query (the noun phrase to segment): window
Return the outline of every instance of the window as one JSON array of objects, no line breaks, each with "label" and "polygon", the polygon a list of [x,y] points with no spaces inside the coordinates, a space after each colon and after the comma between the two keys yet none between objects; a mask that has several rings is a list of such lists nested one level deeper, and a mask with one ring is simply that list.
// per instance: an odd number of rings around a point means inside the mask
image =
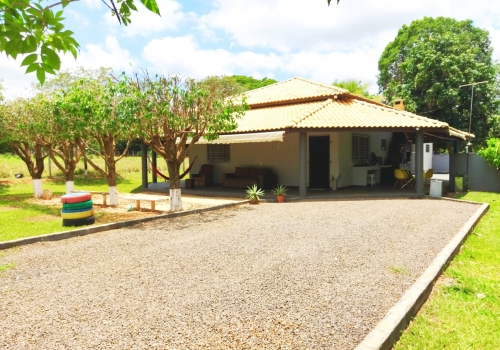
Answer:
[{"label": "window", "polygon": [[207,147],[207,158],[209,162],[214,163],[226,163],[230,162],[230,145],[228,144],[208,144]]},{"label": "window", "polygon": [[370,155],[370,137],[367,135],[356,134],[352,134],[352,160],[368,160]]}]

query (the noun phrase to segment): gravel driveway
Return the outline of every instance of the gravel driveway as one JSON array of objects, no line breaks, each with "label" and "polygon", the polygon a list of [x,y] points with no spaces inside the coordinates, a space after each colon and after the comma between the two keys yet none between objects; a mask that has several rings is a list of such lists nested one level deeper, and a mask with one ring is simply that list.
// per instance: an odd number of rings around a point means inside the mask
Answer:
[{"label": "gravel driveway", "polygon": [[479,205],[445,200],[391,200],[289,202],[284,204],[264,203],[255,206],[247,205],[200,214],[164,220],[62,241],[36,244],[0,253],[0,264],[16,264],[0,275],[0,349],[343,349],[354,348],[398,300],[404,292],[477,209]]}]

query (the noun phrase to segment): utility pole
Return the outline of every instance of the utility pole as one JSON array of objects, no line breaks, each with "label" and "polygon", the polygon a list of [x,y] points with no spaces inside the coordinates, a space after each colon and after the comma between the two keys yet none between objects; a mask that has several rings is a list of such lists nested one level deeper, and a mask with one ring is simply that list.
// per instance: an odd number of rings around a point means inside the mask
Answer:
[{"label": "utility pole", "polygon": [[[469,122],[468,133],[471,134],[471,129],[472,113],[474,90],[475,85],[483,84],[489,82],[487,81],[483,81],[481,82],[477,82],[469,84],[465,84],[458,87],[460,88],[470,86],[472,86],[471,93],[471,101],[469,118]],[[468,184],[469,166],[469,155],[471,143],[469,139],[466,148],[467,157],[466,168],[466,177],[467,175],[466,181]]]},{"label": "utility pole", "polygon": [[471,131],[471,126],[472,110],[473,104],[474,90],[474,86],[477,85],[486,83],[489,81],[484,81],[480,82],[477,82],[469,84],[465,84],[458,87],[460,88],[468,86],[472,86],[471,97],[470,113],[469,120],[469,125],[468,132],[470,135]]}]

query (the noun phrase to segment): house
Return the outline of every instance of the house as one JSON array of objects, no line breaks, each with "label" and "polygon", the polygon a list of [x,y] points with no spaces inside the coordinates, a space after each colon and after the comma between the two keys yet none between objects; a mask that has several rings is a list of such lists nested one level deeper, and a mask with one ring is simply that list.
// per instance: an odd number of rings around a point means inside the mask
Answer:
[{"label": "house", "polygon": [[191,161],[196,155],[197,161],[191,171],[196,174],[203,163],[214,163],[214,183],[220,183],[224,173],[233,173],[236,167],[248,166],[270,168],[277,174],[279,185],[298,186],[300,195],[305,197],[308,188],[329,188],[331,178],[340,176],[338,187],[366,185],[367,173],[374,173],[378,182],[387,156],[393,132],[404,132],[416,145],[415,150],[416,188],[417,194],[423,194],[423,164],[423,146],[424,138],[432,137],[451,140],[466,140],[475,136],[450,127],[447,123],[427,118],[350,93],[344,89],[300,78],[294,78],[245,93],[250,108],[239,121],[237,129],[210,142],[201,139],[193,148],[189,155]]}]

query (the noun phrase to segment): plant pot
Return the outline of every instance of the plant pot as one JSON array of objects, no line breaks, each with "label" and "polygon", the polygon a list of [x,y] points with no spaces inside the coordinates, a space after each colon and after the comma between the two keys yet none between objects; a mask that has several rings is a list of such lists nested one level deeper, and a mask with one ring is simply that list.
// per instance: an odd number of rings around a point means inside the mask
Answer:
[{"label": "plant pot", "polygon": [[259,200],[258,198],[254,198],[250,199],[250,204],[258,204]]},{"label": "plant pot", "polygon": [[337,191],[337,181],[331,181],[331,189],[335,191],[336,189]]},{"label": "plant pot", "polygon": [[285,196],[283,195],[277,195],[277,202],[279,203],[283,203],[285,200]]},{"label": "plant pot", "polygon": [[464,177],[455,177],[455,192],[465,192],[467,191],[467,187],[466,178]]}]

